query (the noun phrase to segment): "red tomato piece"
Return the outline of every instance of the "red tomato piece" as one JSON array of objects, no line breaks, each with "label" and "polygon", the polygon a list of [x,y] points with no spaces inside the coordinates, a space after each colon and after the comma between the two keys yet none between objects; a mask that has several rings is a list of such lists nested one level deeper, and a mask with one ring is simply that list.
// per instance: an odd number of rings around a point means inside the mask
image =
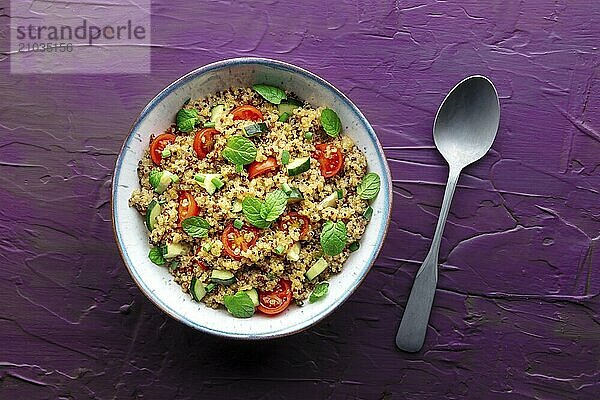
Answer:
[{"label": "red tomato piece", "polygon": [[[241,252],[246,251],[254,246],[258,237],[259,229],[249,226],[244,226],[240,229],[235,228],[233,224],[229,224],[225,229],[222,234],[221,240],[224,246],[225,253],[235,260],[242,260]],[[245,236],[250,233],[254,236],[248,242]]]},{"label": "red tomato piece", "polygon": [[179,192],[178,217],[178,224],[181,225],[181,222],[187,218],[198,215],[199,210],[196,202],[193,195],[186,191]]},{"label": "red tomato piece", "polygon": [[197,132],[194,139],[193,147],[198,157],[201,159],[205,158],[209,152],[213,151],[215,141],[213,136],[220,134],[220,132],[213,128],[204,128]]},{"label": "red tomato piece", "polygon": [[232,112],[233,116],[233,120],[245,120],[258,121],[263,120],[263,116],[261,112],[256,108],[250,105],[244,105],[235,108]]},{"label": "red tomato piece", "polygon": [[294,228],[298,227],[300,230],[300,239],[302,240],[307,238],[309,232],[310,226],[310,219],[307,217],[296,212],[289,212],[281,217],[278,223],[278,229],[289,233],[290,228]]},{"label": "red tomato piece", "polygon": [[279,167],[277,161],[275,157],[270,156],[264,161],[259,162],[255,161],[250,164],[248,168],[248,173],[249,179],[253,179],[254,177],[268,173],[277,171]]},{"label": "red tomato piece", "polygon": [[150,155],[152,160],[156,165],[160,165],[162,158],[162,152],[168,144],[174,143],[175,139],[175,135],[169,133],[165,133],[156,137],[150,144]]},{"label": "red tomato piece", "polygon": [[291,302],[292,298],[291,283],[285,279],[280,279],[276,287],[271,291],[259,291],[259,301],[258,310],[267,315],[275,315],[281,313],[288,307]]},{"label": "red tomato piece", "polygon": [[326,143],[315,145],[316,151],[312,154],[313,158],[317,159],[319,163],[322,176],[326,178],[332,177],[339,173],[343,165],[343,153],[337,146]]}]

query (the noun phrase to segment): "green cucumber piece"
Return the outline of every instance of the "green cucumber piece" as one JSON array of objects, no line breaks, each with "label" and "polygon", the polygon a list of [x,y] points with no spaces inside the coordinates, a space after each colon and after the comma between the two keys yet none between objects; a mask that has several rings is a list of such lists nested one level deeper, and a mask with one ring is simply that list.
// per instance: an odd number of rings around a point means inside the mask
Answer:
[{"label": "green cucumber piece", "polygon": [[300,254],[301,246],[299,242],[296,242],[288,249],[287,254],[287,258],[292,261],[298,261],[300,258]]},{"label": "green cucumber piece", "polygon": [[373,212],[373,208],[370,206],[369,205],[365,211],[364,210],[363,217],[366,219],[364,220],[370,221],[371,217],[372,219]]},{"label": "green cucumber piece", "polygon": [[339,197],[337,191],[332,193],[322,200],[319,204],[322,208],[331,207],[335,207],[338,201]]},{"label": "green cucumber piece", "polygon": [[291,162],[287,165],[287,171],[289,176],[294,176],[300,174],[309,170],[310,168],[310,157],[304,157],[302,158],[298,158]]},{"label": "green cucumber piece", "polygon": [[236,282],[236,278],[235,277],[231,272],[223,270],[218,270],[216,269],[212,271],[211,276],[210,278],[211,282],[227,286],[232,284]]},{"label": "green cucumber piece", "polygon": [[149,231],[153,230],[156,224],[156,220],[158,215],[160,215],[162,208],[160,204],[155,200],[152,200],[148,206],[145,217],[146,223],[146,225]]},{"label": "green cucumber piece", "polygon": [[235,200],[232,205],[232,207],[231,211],[234,213],[238,213],[242,211],[243,209],[242,204],[243,203],[238,200]]},{"label": "green cucumber piece", "polygon": [[328,267],[328,264],[326,260],[322,257],[321,258],[317,260],[305,274],[306,278],[311,281],[313,280],[320,274]]},{"label": "green cucumber piece", "polygon": [[195,277],[193,277],[190,284],[190,291],[192,298],[199,303],[206,294],[206,289],[200,280],[199,280]]},{"label": "green cucumber piece", "polygon": [[287,203],[296,203],[302,201],[304,198],[302,194],[299,189],[295,188],[291,188],[291,189],[290,193],[287,193],[288,197]]},{"label": "green cucumber piece", "polygon": [[268,128],[266,124],[267,123],[261,122],[259,123],[255,123],[251,125],[244,127],[244,131],[246,136],[249,137],[257,136],[264,133],[268,132]]},{"label": "green cucumber piece", "polygon": [[203,124],[203,128],[214,128],[216,124],[214,123],[216,122],[208,121],[210,122],[206,122]]},{"label": "green cucumber piece", "polygon": [[283,254],[286,249],[285,246],[281,245],[280,245],[275,248],[275,252],[280,255]]},{"label": "green cucumber piece", "polygon": [[177,176],[166,170],[164,171],[154,170],[150,172],[149,181],[155,192],[159,194],[163,193],[168,187],[171,183],[178,180]]},{"label": "green cucumber piece", "polygon": [[225,110],[225,106],[222,104],[218,104],[211,109],[211,114],[210,121],[214,123],[218,122],[220,117],[224,114]]},{"label": "green cucumber piece", "polygon": [[255,307],[259,305],[259,300],[258,293],[256,289],[253,288],[251,289],[243,291],[249,296],[253,303]]},{"label": "green cucumber piece", "polygon": [[283,101],[276,107],[278,107],[278,111],[280,115],[284,115],[282,114],[287,113],[290,115],[294,114],[293,113],[294,109],[299,108],[303,106],[303,103],[298,100],[289,98],[285,101]]},{"label": "green cucumber piece", "polygon": [[181,243],[169,243],[165,246],[166,250],[163,255],[165,259],[169,259],[177,257],[187,252],[187,246]]}]

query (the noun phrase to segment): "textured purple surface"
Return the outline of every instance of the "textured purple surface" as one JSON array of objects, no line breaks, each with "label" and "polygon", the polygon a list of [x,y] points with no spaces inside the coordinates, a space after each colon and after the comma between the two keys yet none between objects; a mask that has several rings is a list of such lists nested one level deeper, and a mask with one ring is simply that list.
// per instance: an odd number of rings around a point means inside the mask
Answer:
[{"label": "textured purple surface", "polygon": [[[152,10],[152,75],[99,76],[10,76],[5,56],[0,63],[0,249],[0,399],[265,398],[455,399],[461,397],[495,399],[597,399],[600,395],[600,255],[600,81],[599,70],[600,4],[595,1],[498,1],[492,6],[478,2],[390,1],[382,2],[350,1],[246,2],[155,1]],[[145,103],[167,83],[195,67],[223,58],[254,55],[272,57],[310,69],[339,87],[361,108],[381,138],[393,173],[395,194],[393,218],[386,246],[365,282],[343,307],[317,327],[292,337],[261,343],[230,342],[201,334],[168,318],[152,305],[133,284],[118,254],[111,232],[109,194],[113,163],[131,122]],[[442,246],[439,286],[424,350],[414,356],[396,351],[393,340],[416,268],[425,255],[435,224],[448,168],[432,146],[431,125],[439,102],[456,81],[471,73],[484,73],[495,82],[501,96],[502,114],[498,139],[485,159],[466,170],[458,187]]]}]

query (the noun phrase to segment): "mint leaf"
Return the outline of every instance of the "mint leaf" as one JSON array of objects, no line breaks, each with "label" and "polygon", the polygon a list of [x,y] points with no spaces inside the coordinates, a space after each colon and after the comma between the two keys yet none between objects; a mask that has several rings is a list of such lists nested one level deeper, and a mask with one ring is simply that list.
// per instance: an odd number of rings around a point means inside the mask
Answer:
[{"label": "mint leaf", "polygon": [[199,238],[208,237],[208,231],[211,226],[204,218],[195,216],[184,219],[181,223],[182,229],[191,237]]},{"label": "mint leaf", "polygon": [[311,295],[310,294],[309,303],[313,303],[326,295],[328,292],[329,283],[326,281],[317,284],[314,289]]},{"label": "mint leaf", "polygon": [[240,135],[236,135],[229,138],[225,148],[222,153],[223,157],[235,165],[244,165],[249,164],[255,160],[257,153],[257,149],[252,141]]},{"label": "mint leaf", "polygon": [[162,249],[159,247],[153,247],[149,252],[148,258],[155,264],[159,266],[166,264],[166,259],[164,258]]},{"label": "mint leaf", "polygon": [[347,238],[347,230],[345,224],[340,221],[337,222],[327,221],[323,226],[320,238],[320,242],[324,253],[328,255],[333,256],[340,254],[345,249]]},{"label": "mint leaf", "polygon": [[260,211],[260,215],[265,221],[270,222],[275,221],[285,210],[287,203],[288,198],[285,192],[281,189],[277,189],[266,196],[265,200],[261,206]]},{"label": "mint leaf", "polygon": [[321,113],[320,120],[324,130],[329,136],[336,137],[338,136],[341,130],[341,122],[337,114],[332,110],[326,107]]},{"label": "mint leaf", "polygon": [[361,199],[368,200],[375,198],[379,192],[380,188],[380,178],[378,174],[372,172],[365,175],[359,184],[357,188],[357,193]]},{"label": "mint leaf", "polygon": [[281,89],[272,86],[261,84],[253,85],[253,89],[266,100],[271,103],[276,104],[280,104],[282,100],[288,99],[285,93],[286,92]]},{"label": "mint leaf", "polygon": [[262,229],[266,228],[271,224],[262,217],[260,212],[263,202],[253,197],[249,196],[243,199],[242,206],[242,211],[245,217],[249,223],[258,228]]},{"label": "mint leaf", "polygon": [[189,109],[183,108],[177,113],[176,117],[176,121],[177,127],[180,131],[185,132],[189,132],[193,130],[195,126],[199,119],[199,115],[197,109]]},{"label": "mint leaf", "polygon": [[248,318],[252,316],[255,311],[254,304],[252,300],[247,293],[243,292],[238,292],[233,295],[225,295],[223,298],[224,304],[230,314],[237,318]]}]

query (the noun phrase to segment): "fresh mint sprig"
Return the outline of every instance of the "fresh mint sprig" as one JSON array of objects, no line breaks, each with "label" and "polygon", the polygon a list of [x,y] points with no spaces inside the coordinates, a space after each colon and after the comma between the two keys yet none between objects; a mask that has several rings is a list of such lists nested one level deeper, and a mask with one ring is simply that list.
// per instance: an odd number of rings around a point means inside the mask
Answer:
[{"label": "fresh mint sprig", "polygon": [[341,130],[341,123],[340,119],[336,113],[336,112],[328,108],[322,110],[320,118],[321,124],[323,128],[328,135],[332,137],[337,137]]},{"label": "fresh mint sprig", "polygon": [[253,89],[266,100],[271,103],[276,104],[280,104],[282,100],[287,99],[286,93],[282,89],[272,86],[261,84],[253,84]]},{"label": "fresh mint sprig", "polygon": [[347,240],[347,230],[345,224],[340,221],[335,222],[327,221],[323,226],[320,238],[320,241],[323,252],[328,255],[333,256],[340,254],[345,248]]}]

